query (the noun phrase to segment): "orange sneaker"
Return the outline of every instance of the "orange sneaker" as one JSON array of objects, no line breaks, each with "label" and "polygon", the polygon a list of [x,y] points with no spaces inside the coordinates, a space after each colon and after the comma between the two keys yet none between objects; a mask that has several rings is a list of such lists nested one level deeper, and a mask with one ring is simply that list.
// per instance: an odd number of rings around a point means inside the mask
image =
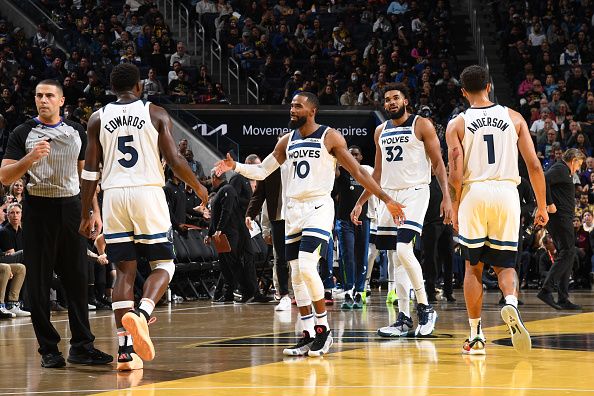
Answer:
[{"label": "orange sneaker", "polygon": [[119,371],[126,371],[143,369],[143,362],[141,358],[135,353],[133,346],[120,346],[118,352],[118,356],[116,369]]},{"label": "orange sneaker", "polygon": [[124,327],[132,336],[135,352],[142,360],[147,361],[153,360],[155,356],[155,352],[153,344],[150,338],[147,320],[141,313],[136,310],[131,310],[124,315],[122,319],[122,323]]}]

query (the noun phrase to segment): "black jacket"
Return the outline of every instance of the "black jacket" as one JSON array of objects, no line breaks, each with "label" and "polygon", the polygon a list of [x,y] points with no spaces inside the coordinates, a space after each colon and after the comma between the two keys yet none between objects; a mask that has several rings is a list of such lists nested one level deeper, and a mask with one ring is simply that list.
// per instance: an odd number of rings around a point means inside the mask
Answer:
[{"label": "black jacket", "polygon": [[277,220],[277,213],[279,209],[279,206],[282,206],[282,199],[281,170],[279,168],[262,181],[258,181],[255,189],[247,207],[246,216],[254,219],[261,211],[264,201],[266,201],[267,205],[268,218],[272,221]]},{"label": "black jacket", "polygon": [[170,217],[173,229],[180,231],[179,230],[179,225],[185,223],[186,219],[186,202],[185,189],[183,183],[180,182],[176,185],[169,180],[164,187],[164,190],[170,213]]},{"label": "black jacket", "polygon": [[238,173],[237,173],[229,180],[229,184],[234,187],[237,193],[238,200],[239,204],[239,209],[242,215],[242,219],[244,218],[247,211],[248,205],[252,196],[252,189],[250,184],[250,180],[244,176]]},{"label": "black jacket", "polygon": [[575,208],[575,186],[573,181],[573,177],[567,164],[563,161],[559,161],[552,165],[546,173],[545,171],[545,177],[547,188],[547,205],[555,204],[557,211],[555,215],[560,216],[573,216]]},{"label": "black jacket", "polygon": [[239,206],[237,194],[234,188],[226,182],[223,182],[216,190],[216,194],[212,200],[211,205],[211,220],[209,230],[209,235],[212,236],[216,231],[220,231],[228,236],[233,235],[238,235],[240,228],[245,228],[243,217],[239,217]]}]

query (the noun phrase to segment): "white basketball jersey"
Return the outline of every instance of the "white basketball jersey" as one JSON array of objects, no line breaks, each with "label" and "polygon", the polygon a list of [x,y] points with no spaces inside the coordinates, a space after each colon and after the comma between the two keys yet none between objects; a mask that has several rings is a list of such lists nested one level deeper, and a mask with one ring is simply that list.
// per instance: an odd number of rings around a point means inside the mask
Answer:
[{"label": "white basketball jersey", "polygon": [[318,197],[329,196],[333,188],[335,178],[336,160],[328,151],[324,143],[324,139],[329,127],[321,125],[315,132],[305,138],[301,137],[298,129],[291,133],[287,147],[285,166],[280,170],[284,174],[282,178],[284,184],[283,189],[287,198],[303,200]]},{"label": "white basketball jersey", "polygon": [[488,107],[470,108],[461,114],[465,124],[465,130],[462,144],[464,152],[464,184],[489,180],[507,180],[519,184],[520,180],[518,168],[518,134],[506,107],[494,104]]},{"label": "white basketball jersey", "polygon": [[415,123],[417,119],[417,115],[412,115],[402,124],[396,127],[390,119],[383,124],[383,129],[379,138],[379,145],[382,152],[382,160],[381,187],[394,190],[404,189],[424,184],[429,184],[431,180],[431,163],[429,158],[426,153],[424,143],[417,138],[414,132]]},{"label": "white basketball jersey", "polygon": [[99,135],[100,141],[103,151],[103,166],[101,186],[103,190],[119,187],[150,186],[164,186],[164,174],[158,144],[158,132],[152,124],[149,111],[150,102],[137,100],[129,103],[112,102],[100,110],[101,129]]}]

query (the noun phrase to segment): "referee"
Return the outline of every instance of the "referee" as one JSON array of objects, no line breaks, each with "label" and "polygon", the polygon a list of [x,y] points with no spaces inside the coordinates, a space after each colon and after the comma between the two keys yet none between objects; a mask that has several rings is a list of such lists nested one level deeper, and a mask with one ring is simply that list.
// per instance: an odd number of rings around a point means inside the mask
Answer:
[{"label": "referee", "polygon": [[23,210],[23,229],[24,263],[27,268],[26,281],[31,311],[32,322],[39,346],[42,367],[54,368],[63,367],[66,363],[58,348],[60,337],[50,321],[49,291],[54,270],[60,278],[67,293],[69,305],[68,313],[71,334],[68,362],[76,364],[106,364],[112,362],[113,357],[93,348],[94,336],[91,332],[88,316],[86,244],[78,232],[81,216],[81,206],[79,194],[79,176],[84,164],[84,156],[86,144],[86,133],[80,124],[62,119],[59,111],[65,100],[61,86],[56,80],[45,80],[36,85],[35,100],[38,116],[16,127],[10,135],[6,151],[0,167],[0,182],[7,186],[26,174],[28,181]]},{"label": "referee", "polygon": [[[558,252],[558,258],[550,269],[541,289],[537,295],[538,298],[555,309],[578,310],[582,307],[569,301],[569,279],[571,274],[575,256],[575,234],[572,221],[574,216],[575,204],[575,186],[573,176],[581,167],[586,156],[578,149],[572,148],[565,151],[561,160],[552,165],[545,175],[547,186],[547,208],[550,214],[549,221],[547,228],[552,237]],[[554,302],[553,293],[557,285],[558,295],[558,301]]]}]

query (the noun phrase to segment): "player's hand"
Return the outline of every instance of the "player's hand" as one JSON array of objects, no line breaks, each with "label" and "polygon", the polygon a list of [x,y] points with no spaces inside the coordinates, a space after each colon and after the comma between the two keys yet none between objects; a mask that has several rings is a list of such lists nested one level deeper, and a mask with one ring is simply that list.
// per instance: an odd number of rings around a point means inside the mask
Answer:
[{"label": "player's hand", "polygon": [[43,158],[48,156],[50,152],[50,144],[48,141],[44,140],[36,143],[28,154],[28,155],[32,161],[33,162],[37,162]]},{"label": "player's hand", "polygon": [[452,222],[452,216],[453,210],[451,201],[449,197],[443,197],[440,207],[440,217],[444,217],[443,223],[446,224],[451,224]]},{"label": "player's hand", "polygon": [[402,209],[406,207],[405,206],[395,201],[391,200],[390,201],[386,203],[386,207],[392,216],[394,223],[398,226],[402,225],[406,219],[405,215]]},{"label": "player's hand", "polygon": [[235,168],[235,162],[229,153],[227,153],[226,158],[226,159],[218,161],[215,165],[215,172],[217,176],[219,176],[224,173]]},{"label": "player's hand", "polygon": [[557,212],[557,209],[555,204],[551,204],[546,207],[546,211],[553,214]]},{"label": "player's hand", "polygon": [[253,230],[252,226],[251,222],[252,224],[252,218],[250,217],[245,217],[245,224],[248,229],[248,230],[252,231]]},{"label": "player's hand", "polygon": [[547,212],[547,210],[548,209],[540,207],[542,208],[537,208],[536,212],[534,216],[534,225],[543,227],[547,224],[549,220],[549,216]]},{"label": "player's hand", "polygon": [[79,233],[88,239],[95,239],[101,233],[102,227],[102,221],[99,213],[95,213],[91,211],[89,215],[82,218],[79,228]]},{"label": "player's hand", "polygon": [[106,265],[110,262],[109,261],[106,254],[102,254],[97,257],[97,263],[100,265]]},{"label": "player's hand", "polygon": [[458,210],[456,209],[455,208],[452,212],[451,223],[455,233],[458,233],[459,231],[458,214]]},{"label": "player's hand", "polygon": [[356,203],[352,210],[350,216],[350,218],[353,224],[357,225],[361,225],[362,223],[363,222],[359,220],[359,216],[361,215],[362,210],[362,206]]}]

